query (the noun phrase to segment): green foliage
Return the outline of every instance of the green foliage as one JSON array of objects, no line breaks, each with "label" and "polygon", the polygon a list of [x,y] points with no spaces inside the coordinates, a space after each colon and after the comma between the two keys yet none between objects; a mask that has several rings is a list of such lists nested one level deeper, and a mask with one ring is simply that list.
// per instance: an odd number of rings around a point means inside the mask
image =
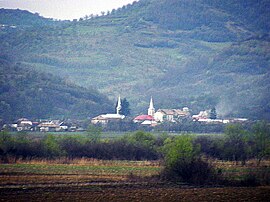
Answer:
[{"label": "green foliage", "polygon": [[225,132],[226,139],[225,141],[223,151],[224,149],[225,157],[226,157],[230,160],[240,161],[241,160],[244,164],[246,160],[247,159],[250,152],[250,147],[247,142],[248,140],[248,134],[246,130],[244,130],[242,126],[238,124],[234,125],[230,125],[226,127]]},{"label": "green foliage", "polygon": [[265,157],[269,156],[270,154],[270,128],[269,123],[268,123],[264,121],[260,121],[262,122],[257,122],[253,127],[253,135],[252,139],[254,142],[253,152],[254,152],[257,159],[258,159],[258,163]]},{"label": "green foliage", "polygon": [[44,154],[44,156],[47,156],[49,158],[54,158],[60,156],[62,154],[61,151],[59,144],[55,136],[54,136],[50,134],[48,135],[43,139],[42,143],[42,147]]},{"label": "green foliage", "polygon": [[98,126],[93,125],[89,125],[88,129],[87,130],[88,137],[90,141],[90,142],[95,143],[100,142],[101,138],[102,128]]},{"label": "green foliage", "polygon": [[122,99],[121,100],[121,107],[120,114],[127,116],[131,115],[130,114],[130,108],[129,103],[126,98]]},{"label": "green foliage", "polygon": [[[129,116],[130,114],[130,110],[131,112],[130,107],[129,105],[130,105],[127,99],[125,98],[123,99],[121,99],[121,105],[120,114],[122,115]],[[118,102],[117,100],[115,107],[116,108],[118,104]]]},{"label": "green foliage", "polygon": [[23,65],[17,64],[18,65],[13,64],[7,60],[2,60],[0,57],[0,84],[0,118],[6,121],[12,121],[22,117],[26,117],[35,119],[52,117],[57,118],[61,118],[65,117],[70,118],[86,118],[89,116],[93,116],[111,110],[111,103],[107,98],[95,90],[82,88],[68,82],[50,74],[38,72]]},{"label": "green foliage", "polygon": [[57,25],[58,22],[51,19],[45,18],[38,15],[40,14],[37,13],[33,14],[28,11],[16,9],[16,10],[9,9],[5,9],[1,8],[0,11],[0,24],[18,26],[30,27],[33,26],[48,26]]},{"label": "green foliage", "polygon": [[[145,109],[146,99],[155,94],[159,95],[155,102],[157,106],[174,108],[188,105],[196,113],[211,106],[217,106],[217,111],[220,116],[228,117],[239,116],[254,119],[270,119],[269,110],[269,60],[269,1],[249,1],[193,0],[188,1],[180,0],[144,0],[113,11],[110,15],[72,22],[57,22],[53,23],[49,20],[27,12],[6,10],[2,9],[0,13],[1,24],[10,24],[12,20],[17,25],[24,25],[16,28],[5,28],[0,31],[0,45],[1,51],[9,56],[13,56],[15,61],[26,65],[38,71],[47,72],[66,78],[81,86],[87,87],[92,86],[113,97],[123,94],[128,98],[133,112],[138,113]],[[4,100],[0,105],[0,112],[6,110],[6,118],[14,109],[12,105]],[[83,114],[83,108],[91,106],[92,102],[84,100],[78,103],[71,114],[79,110]],[[74,100],[68,92],[63,95],[65,100]],[[20,85],[17,77],[10,76],[9,78]],[[69,105],[60,110],[72,109]],[[31,102],[32,96],[26,102]],[[141,96],[145,91],[145,97]],[[89,111],[95,110],[96,106]],[[186,104],[182,106],[183,100]]]},{"label": "green foliage", "polygon": [[[101,133],[101,127],[90,126],[88,131],[83,135],[66,134],[56,134],[52,135],[42,134],[21,133],[11,134],[5,131],[1,131],[0,136],[0,155],[2,162],[9,162],[8,157],[25,158],[55,158],[60,156],[64,156],[70,158],[76,158],[85,157],[103,159],[150,160],[164,159],[165,165],[165,175],[171,176],[171,174],[179,176],[179,180],[183,180],[183,172],[194,169],[192,180],[195,180],[194,176],[197,176],[199,170],[206,174],[208,171],[213,174],[211,166],[202,160],[200,156],[216,158],[223,160],[242,161],[242,163],[249,159],[257,158],[259,164],[262,159],[269,159],[269,125],[265,122],[258,122],[252,126],[244,128],[240,125],[231,125],[227,127],[225,134],[175,135],[162,134],[157,136],[147,132],[140,131],[130,134],[121,135],[117,134],[112,135],[108,133],[105,138]],[[190,173],[185,175],[190,176]]]},{"label": "green foliage", "polygon": [[164,178],[174,181],[179,182],[179,181],[197,184],[214,183],[215,174],[214,170],[211,165],[201,159],[199,155],[200,154],[200,150],[199,146],[193,143],[193,137],[188,135],[182,135],[172,140],[168,139],[164,146],[165,160],[165,166],[164,170],[162,174]]},{"label": "green foliage", "polygon": [[182,135],[172,140],[171,139],[167,139],[167,141],[165,141],[164,149],[165,157],[165,162],[166,166],[171,167],[175,165],[177,163],[175,162],[182,161],[188,163],[189,163],[194,159],[198,157],[198,148],[194,147],[193,142],[192,144],[193,137],[189,135]]},{"label": "green foliage", "polygon": [[145,132],[141,131],[137,131],[137,132],[130,136],[128,140],[130,142],[133,144],[140,145],[151,148],[153,148],[154,144],[156,140],[156,138],[150,133]]},{"label": "green foliage", "polygon": [[6,155],[14,149],[14,140],[10,133],[7,131],[0,131],[0,154],[2,155]]},{"label": "green foliage", "polygon": [[212,119],[216,119],[217,117],[216,108],[215,107],[211,109],[209,118]]}]

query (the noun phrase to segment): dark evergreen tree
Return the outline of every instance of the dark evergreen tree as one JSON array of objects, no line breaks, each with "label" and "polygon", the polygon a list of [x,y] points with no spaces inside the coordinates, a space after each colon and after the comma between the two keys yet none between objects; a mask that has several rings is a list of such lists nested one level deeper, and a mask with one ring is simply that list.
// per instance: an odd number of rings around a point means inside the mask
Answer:
[{"label": "dark evergreen tree", "polygon": [[210,110],[210,114],[209,118],[212,119],[216,119],[217,117],[216,108],[214,107]]},{"label": "dark evergreen tree", "polygon": [[126,98],[122,99],[121,100],[121,107],[122,107],[120,111],[120,114],[127,116],[131,114],[130,113],[129,103]]}]

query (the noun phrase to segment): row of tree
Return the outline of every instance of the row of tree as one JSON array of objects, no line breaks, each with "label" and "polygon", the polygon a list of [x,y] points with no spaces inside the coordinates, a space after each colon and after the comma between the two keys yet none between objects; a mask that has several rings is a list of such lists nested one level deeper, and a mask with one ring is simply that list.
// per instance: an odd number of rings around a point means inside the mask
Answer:
[{"label": "row of tree", "polygon": [[[0,154],[3,161],[7,161],[9,156],[14,156],[18,158],[57,158],[63,156],[70,158],[76,158],[85,157],[103,159],[150,160],[168,158],[172,161],[179,156],[186,156],[193,155],[191,147],[195,149],[198,154],[220,159],[225,160],[240,161],[244,164],[246,160],[256,158],[259,162],[270,155],[270,126],[265,122],[258,122],[249,130],[245,129],[240,125],[229,125],[225,131],[225,135],[169,135],[165,133],[157,136],[147,132],[139,131],[132,134],[127,134],[114,139],[102,138],[102,132],[101,128],[91,126],[88,130],[88,135],[71,135],[65,136],[48,134],[42,137],[38,137],[32,134],[25,133],[13,135],[2,130],[0,137]],[[184,140],[188,142],[183,145],[177,142]],[[183,149],[191,153],[186,154]],[[175,147],[175,151],[170,150]]]}]

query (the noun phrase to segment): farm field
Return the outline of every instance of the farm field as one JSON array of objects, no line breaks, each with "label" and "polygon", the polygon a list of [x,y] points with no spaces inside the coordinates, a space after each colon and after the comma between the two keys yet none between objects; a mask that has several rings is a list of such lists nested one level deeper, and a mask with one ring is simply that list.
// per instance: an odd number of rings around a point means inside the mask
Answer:
[{"label": "farm field", "polygon": [[[174,185],[162,182],[156,177],[160,172],[162,167],[158,161],[112,161],[89,159],[76,159],[68,162],[63,159],[51,161],[34,160],[30,161],[19,161],[15,164],[0,164],[0,201],[61,201],[65,200],[70,201],[151,201],[213,201],[269,201],[270,193],[270,186],[248,187],[197,187],[184,184]],[[244,167],[238,164],[227,162],[215,162],[215,166],[224,168],[223,170],[225,177],[235,177],[243,175],[248,169],[253,167],[253,162],[249,162]],[[267,166],[269,162],[263,162],[263,166]]]},{"label": "farm field", "polygon": [[226,188],[213,188],[179,187],[154,187],[112,186],[108,187],[97,186],[93,187],[72,187],[50,188],[17,189],[0,189],[1,197],[0,195],[1,201],[165,201],[237,201],[269,201],[270,187],[242,188],[244,187],[236,188],[232,187]]},{"label": "farm field", "polygon": [[12,164],[0,164],[0,188],[20,188],[45,187],[78,185],[82,186],[94,184],[105,183],[109,184],[113,183],[126,182],[133,178],[143,178],[158,175],[161,169],[159,162],[141,161],[114,161],[81,159],[65,162],[65,158],[57,161],[34,161]]}]

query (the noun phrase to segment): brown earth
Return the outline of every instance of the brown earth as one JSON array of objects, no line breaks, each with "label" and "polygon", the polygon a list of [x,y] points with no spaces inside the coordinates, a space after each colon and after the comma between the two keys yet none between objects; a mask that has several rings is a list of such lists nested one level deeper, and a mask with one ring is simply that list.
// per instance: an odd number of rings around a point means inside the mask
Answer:
[{"label": "brown earth", "polygon": [[270,193],[270,187],[253,187],[249,188],[245,187],[207,188],[195,187],[181,187],[159,186],[150,186],[120,185],[114,186],[101,185],[95,186],[56,187],[52,188],[47,187],[41,188],[0,188],[0,201],[107,201],[149,201],[162,201],[166,202],[175,201],[191,201],[193,202],[200,201],[269,201]]},{"label": "brown earth", "polygon": [[[166,202],[177,201],[190,201],[194,202],[201,201],[266,201],[270,201],[270,186],[248,187],[195,187],[182,184],[178,186],[165,183],[154,177],[159,170],[152,169],[158,167],[158,164],[143,162],[100,161],[93,160],[82,164],[78,163],[73,165],[68,165],[49,163],[20,164],[0,165],[0,201],[97,201],[102,201],[106,202],[113,201],[127,202],[138,201],[162,201]],[[222,168],[238,172],[228,172],[229,174],[242,172],[243,166],[228,164],[218,165]],[[136,170],[128,168],[146,168],[146,170]]]}]

